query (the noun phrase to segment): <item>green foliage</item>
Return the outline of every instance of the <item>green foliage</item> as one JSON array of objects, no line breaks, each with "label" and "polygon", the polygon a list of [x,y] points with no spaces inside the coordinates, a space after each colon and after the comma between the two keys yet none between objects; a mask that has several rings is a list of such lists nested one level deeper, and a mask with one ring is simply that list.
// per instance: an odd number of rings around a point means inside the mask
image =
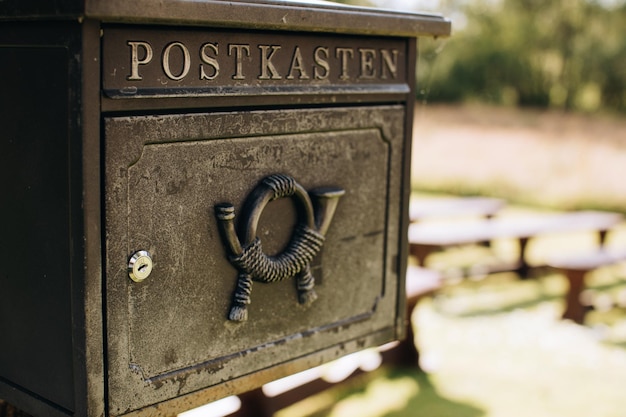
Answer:
[{"label": "green foliage", "polygon": [[461,10],[467,23],[454,28],[451,39],[421,40],[420,77],[418,81],[420,99],[432,101],[460,101],[475,100],[501,104],[535,106],[592,111],[604,108],[626,111],[626,4],[609,8],[593,0],[476,0],[469,2],[449,0],[443,4],[453,10]]}]

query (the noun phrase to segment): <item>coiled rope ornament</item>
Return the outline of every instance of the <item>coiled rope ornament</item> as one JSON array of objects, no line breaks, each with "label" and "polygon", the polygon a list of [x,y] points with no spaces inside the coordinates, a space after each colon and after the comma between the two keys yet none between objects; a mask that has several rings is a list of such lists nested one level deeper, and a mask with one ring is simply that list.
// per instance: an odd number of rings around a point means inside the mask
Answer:
[{"label": "coiled rope ornament", "polygon": [[[311,194],[316,201],[316,213],[308,192],[291,177],[283,174],[275,174],[264,178],[250,194],[244,204],[241,228],[243,235],[241,241],[236,232],[234,222],[235,215],[233,204],[220,204],[215,207],[223,238],[230,252],[229,260],[239,271],[236,289],[228,318],[233,321],[247,321],[247,306],[250,302],[252,281],[267,283],[277,282],[292,277],[296,277],[296,287],[300,304],[308,305],[318,298],[314,290],[315,281],[310,269],[310,263],[323,247],[324,237],[334,213],[338,198],[345,192],[338,188],[325,188],[312,191]],[[275,256],[269,256],[263,253],[261,241],[256,235],[258,223],[264,208],[271,201],[287,197],[295,198],[298,210],[298,223],[295,227],[290,241],[283,252]]]}]

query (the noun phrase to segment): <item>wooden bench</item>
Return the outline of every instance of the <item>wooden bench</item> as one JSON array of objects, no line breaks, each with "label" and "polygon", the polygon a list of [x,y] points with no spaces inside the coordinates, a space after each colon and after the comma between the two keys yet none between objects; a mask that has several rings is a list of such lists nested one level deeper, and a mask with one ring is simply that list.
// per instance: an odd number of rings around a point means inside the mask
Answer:
[{"label": "wooden bench", "polygon": [[581,297],[585,288],[585,278],[588,273],[601,267],[613,265],[619,262],[626,261],[626,250],[617,251],[601,248],[596,251],[578,254],[562,255],[549,258],[547,264],[563,273],[567,279],[569,284],[569,288],[566,297],[566,306],[563,313],[562,318],[571,320],[579,324],[583,323],[588,307],[582,302]]},{"label": "wooden bench", "polygon": [[[440,248],[447,247],[473,244],[501,238],[512,238],[518,241],[520,249],[518,261],[509,266],[523,277],[527,276],[529,266],[526,260],[526,250],[529,239],[542,234],[579,232],[584,231],[594,231],[598,233],[600,246],[603,245],[607,231],[623,220],[623,216],[618,213],[591,211],[578,211],[556,214],[536,215],[520,217],[499,217],[488,220],[482,220],[464,222],[438,223],[416,223],[409,226],[408,237],[410,254],[416,257],[420,265],[424,266],[426,257]],[[498,270],[503,269],[499,265]]]}]

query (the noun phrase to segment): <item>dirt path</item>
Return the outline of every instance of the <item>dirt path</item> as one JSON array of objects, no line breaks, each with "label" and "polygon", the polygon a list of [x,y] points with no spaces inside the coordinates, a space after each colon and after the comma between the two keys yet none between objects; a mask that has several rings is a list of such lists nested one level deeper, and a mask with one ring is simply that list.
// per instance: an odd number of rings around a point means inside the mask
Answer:
[{"label": "dirt path", "polygon": [[412,179],[414,189],[462,193],[475,193],[499,196],[518,202],[565,208],[603,208],[626,211],[626,118],[564,114],[560,112],[545,112],[474,106],[451,107],[447,106],[419,105],[416,111],[414,135]]}]

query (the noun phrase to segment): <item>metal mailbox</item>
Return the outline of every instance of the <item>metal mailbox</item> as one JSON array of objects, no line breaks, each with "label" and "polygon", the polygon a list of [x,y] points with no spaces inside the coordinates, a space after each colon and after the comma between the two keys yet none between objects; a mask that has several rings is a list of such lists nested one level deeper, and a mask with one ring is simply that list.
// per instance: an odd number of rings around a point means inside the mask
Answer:
[{"label": "metal mailbox", "polygon": [[323,3],[312,4],[271,1],[65,1],[0,2],[0,74],[3,80],[0,119],[0,264],[0,396],[37,416],[167,416],[331,360],[348,353],[403,337],[408,181],[417,37],[448,35],[449,23],[439,16],[381,11]]}]

